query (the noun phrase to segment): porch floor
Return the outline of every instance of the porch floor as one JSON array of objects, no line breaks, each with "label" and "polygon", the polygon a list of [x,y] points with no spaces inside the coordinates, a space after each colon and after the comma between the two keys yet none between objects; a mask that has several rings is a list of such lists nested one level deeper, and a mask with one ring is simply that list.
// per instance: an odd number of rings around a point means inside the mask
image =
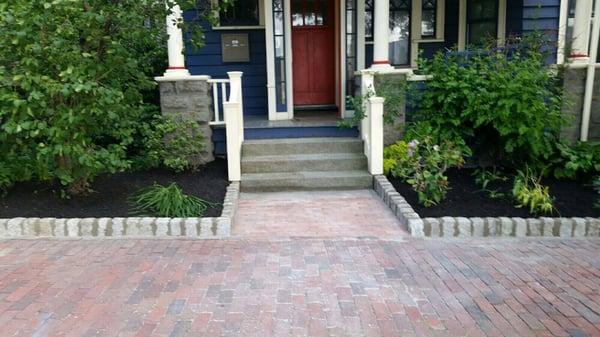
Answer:
[{"label": "porch floor", "polygon": [[337,123],[343,119],[338,117],[337,112],[306,111],[305,111],[295,112],[295,119],[287,120],[270,121],[267,116],[263,115],[264,116],[244,116],[244,128],[276,128],[299,127],[326,127],[337,126]]}]

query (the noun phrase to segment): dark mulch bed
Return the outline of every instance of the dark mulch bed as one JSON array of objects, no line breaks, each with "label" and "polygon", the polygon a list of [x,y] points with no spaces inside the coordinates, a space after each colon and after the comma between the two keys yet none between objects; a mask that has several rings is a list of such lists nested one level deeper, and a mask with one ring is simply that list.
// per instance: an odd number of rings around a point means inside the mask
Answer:
[{"label": "dark mulch bed", "polygon": [[[540,215],[532,214],[526,208],[516,208],[513,202],[508,197],[503,199],[490,199],[485,192],[480,191],[480,187],[475,183],[472,169],[452,169],[447,172],[450,185],[450,189],[445,200],[439,204],[428,208],[419,204],[417,195],[410,186],[393,177],[387,177],[400,194],[408,201],[418,214],[422,217],[461,216],[468,217],[497,217],[501,216],[512,217],[536,217]],[[548,178],[543,180],[544,184],[550,187],[550,193],[554,198],[554,205],[559,211],[551,216],[574,217],[600,217],[600,209],[592,207],[598,195],[590,186],[586,186],[580,182]],[[491,188],[498,189],[510,197],[513,182],[511,178],[506,182],[495,183]]]},{"label": "dark mulch bed", "polygon": [[220,216],[228,182],[226,160],[218,159],[202,167],[196,172],[189,172],[175,173],[158,169],[141,172],[128,172],[111,175],[104,175],[96,178],[92,186],[93,192],[88,195],[72,197],[66,200],[60,198],[60,189],[46,184],[32,183],[21,183],[13,187],[6,196],[0,198],[0,218],[25,217],[62,217],[66,218],[79,217],[124,217],[131,216],[128,200],[132,193],[156,183],[166,186],[173,182],[178,184],[184,192],[220,204],[214,208],[209,209],[205,216],[214,217]]}]

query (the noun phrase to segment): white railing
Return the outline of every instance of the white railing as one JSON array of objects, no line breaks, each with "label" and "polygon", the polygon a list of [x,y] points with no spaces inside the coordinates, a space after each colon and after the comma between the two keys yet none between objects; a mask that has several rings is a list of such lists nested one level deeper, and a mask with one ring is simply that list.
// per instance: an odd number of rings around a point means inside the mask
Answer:
[{"label": "white railing", "polygon": [[223,116],[221,113],[223,105],[223,103],[227,101],[227,88],[230,84],[230,79],[209,79],[207,82],[212,85],[212,106],[214,114],[210,123],[210,125],[221,125],[225,124]]},{"label": "white railing", "polygon": [[[242,91],[242,72],[228,72],[230,89],[228,99],[222,103],[223,108],[224,122],[226,130],[227,151],[228,173],[230,181],[241,181],[241,154],[242,144],[244,140],[243,102]],[[215,116],[217,115],[216,109]]]}]

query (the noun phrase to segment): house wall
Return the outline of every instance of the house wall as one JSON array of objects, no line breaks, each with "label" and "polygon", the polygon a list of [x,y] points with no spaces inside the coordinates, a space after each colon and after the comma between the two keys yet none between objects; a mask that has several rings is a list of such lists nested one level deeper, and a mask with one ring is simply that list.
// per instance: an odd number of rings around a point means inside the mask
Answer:
[{"label": "house wall", "polygon": [[[242,80],[243,88],[244,115],[254,115],[267,116],[267,81],[265,33],[264,29],[226,30],[213,30],[211,26],[204,24],[205,46],[198,50],[193,47],[186,37],[186,58],[188,69],[192,75],[208,75],[214,78],[227,78],[227,71],[243,71],[243,76]],[[249,33],[250,62],[238,63],[224,63],[222,59],[221,42],[221,35],[230,33]],[[192,11],[186,11],[183,18],[188,22],[196,18],[196,13]]]},{"label": "house wall", "polygon": [[547,37],[549,44],[547,49],[550,55],[547,60],[548,63],[556,63],[558,35],[560,6],[560,0],[523,0],[523,8],[522,29],[523,33],[543,32]]}]

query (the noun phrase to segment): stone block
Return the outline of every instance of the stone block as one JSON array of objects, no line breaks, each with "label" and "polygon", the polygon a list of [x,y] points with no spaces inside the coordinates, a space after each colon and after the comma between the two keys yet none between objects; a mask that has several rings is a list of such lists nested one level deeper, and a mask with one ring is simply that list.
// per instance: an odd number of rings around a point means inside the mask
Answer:
[{"label": "stone block", "polygon": [[136,236],[140,235],[138,225],[141,218],[137,217],[130,217],[125,219],[124,228],[124,235],[127,236]]},{"label": "stone block", "polygon": [[456,224],[456,220],[452,217],[442,217],[441,220],[442,232],[442,236],[445,237],[454,237],[455,235],[456,229],[455,231]]},{"label": "stone block", "polygon": [[8,219],[0,219],[0,238],[3,238],[7,237],[7,225]]},{"label": "stone block", "polygon": [[225,238],[230,236],[231,232],[231,219],[229,218],[220,217],[219,219],[218,217],[216,222],[217,228],[217,236],[220,238]]},{"label": "stone block", "polygon": [[216,234],[216,227],[214,231],[213,230],[213,224],[215,220],[214,219],[216,218],[201,218],[200,221],[200,237],[203,238],[211,238],[215,236]]},{"label": "stone block", "polygon": [[188,237],[198,237],[198,230],[197,230],[199,222],[198,218],[186,218],[184,221],[184,225],[187,238]]},{"label": "stone block", "polygon": [[125,219],[126,218],[113,218],[112,221],[112,236],[116,237],[120,237],[124,235]]},{"label": "stone block", "polygon": [[527,235],[527,222],[526,220],[522,218],[517,217],[512,219],[514,223],[514,228],[515,228],[514,232],[516,237],[526,237]]},{"label": "stone block", "polygon": [[485,236],[495,237],[497,236],[501,236],[501,228],[500,221],[498,218],[490,217],[485,217],[485,222],[487,226],[487,233],[484,233]]},{"label": "stone block", "polygon": [[36,234],[41,237],[52,237],[53,235],[53,230],[55,219],[56,218],[43,218],[39,220],[39,232]]},{"label": "stone block", "polygon": [[586,237],[599,237],[600,235],[600,218],[596,218],[586,217],[587,227]]},{"label": "stone block", "polygon": [[7,229],[6,233],[8,237],[18,237],[23,235],[23,230],[22,226],[24,221],[25,221],[25,218],[11,218],[13,219],[9,219],[6,225]]},{"label": "stone block", "polygon": [[79,237],[80,233],[79,223],[80,219],[76,218],[71,218],[73,219],[67,219],[66,225],[68,238],[69,237]]},{"label": "stone block", "polygon": [[543,236],[544,231],[543,230],[543,224],[541,220],[536,218],[529,218],[527,219],[528,231],[530,236]]},{"label": "stone block", "polygon": [[53,236],[58,237],[64,237],[68,236],[68,231],[66,226],[67,220],[68,219],[62,218],[58,218],[60,219],[55,219],[53,229]]},{"label": "stone block", "polygon": [[500,228],[500,235],[504,237],[508,237],[513,236],[514,230],[514,223],[511,218],[507,217],[501,217],[499,218]]},{"label": "stone block", "polygon": [[162,217],[164,218],[156,218],[154,223],[156,227],[155,236],[160,237],[164,237],[170,235],[170,231],[169,226],[170,218],[166,218]]},{"label": "stone block", "polygon": [[138,234],[142,236],[154,236],[154,231],[153,227],[155,219],[150,217],[144,217],[139,220],[138,225]]},{"label": "stone block", "polygon": [[465,217],[456,217],[455,219],[457,224],[458,230],[458,236],[461,237],[468,237],[472,236],[472,225],[471,220]]},{"label": "stone block", "polygon": [[573,225],[573,229],[572,236],[578,238],[585,237],[586,227],[586,219],[578,217],[574,217],[573,219],[572,217]]},{"label": "stone block", "polygon": [[424,224],[422,219],[418,218],[411,218],[407,220],[407,226],[409,231],[413,237],[424,237]]},{"label": "stone block", "polygon": [[28,237],[36,237],[39,231],[39,218],[27,218],[23,221],[22,226],[23,230],[22,235]]},{"label": "stone block", "polygon": [[440,237],[442,233],[440,224],[441,224],[440,220],[436,218],[427,218],[431,228],[430,233],[430,237]]},{"label": "stone block", "polygon": [[97,228],[98,228],[96,236],[101,237],[109,236],[109,234],[112,234],[112,219],[110,218],[99,218],[97,222]]},{"label": "stone block", "polygon": [[475,217],[474,218],[470,218],[472,225],[472,233],[473,237],[484,237],[485,223],[484,218]]},{"label": "stone block", "polygon": [[555,228],[554,228],[556,224],[554,218],[546,217],[540,217],[541,222],[542,220],[543,228],[543,236],[548,237],[558,236],[558,230],[555,234]]},{"label": "stone block", "polygon": [[170,236],[181,236],[182,234],[182,218],[172,218],[169,223],[170,232]]},{"label": "stone block", "polygon": [[208,83],[204,80],[187,80],[185,81],[176,81],[175,86],[178,94],[193,93],[198,93],[208,95]]},{"label": "stone block", "polygon": [[171,95],[176,93],[175,83],[173,82],[160,82],[159,84],[159,88],[161,97],[168,95]]},{"label": "stone block", "polygon": [[80,233],[82,237],[91,237],[92,235],[93,227],[97,219],[93,218],[85,218],[80,220]]},{"label": "stone block", "polygon": [[556,220],[559,225],[559,236],[562,238],[567,238],[572,236],[573,228],[573,220],[570,218],[560,218]]}]

